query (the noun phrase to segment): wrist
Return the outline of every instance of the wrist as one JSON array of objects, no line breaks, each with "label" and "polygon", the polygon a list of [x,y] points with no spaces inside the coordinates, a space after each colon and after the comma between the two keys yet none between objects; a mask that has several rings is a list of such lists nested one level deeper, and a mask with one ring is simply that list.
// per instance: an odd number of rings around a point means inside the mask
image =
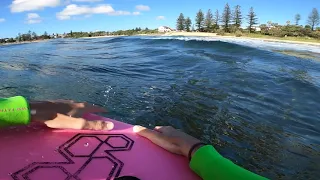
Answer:
[{"label": "wrist", "polygon": [[54,105],[54,103],[46,101],[31,101],[29,102],[30,110],[39,110],[37,111],[52,109],[52,108]]},{"label": "wrist", "polygon": [[199,142],[194,144],[193,144],[190,149],[188,154],[188,158],[190,162],[191,160],[191,159],[195,152],[202,147],[206,145],[205,143]]},{"label": "wrist", "polygon": [[31,101],[29,103],[31,118],[32,121],[42,121],[52,119],[55,117],[56,117],[56,113],[53,112],[55,105],[54,103],[45,101]]}]

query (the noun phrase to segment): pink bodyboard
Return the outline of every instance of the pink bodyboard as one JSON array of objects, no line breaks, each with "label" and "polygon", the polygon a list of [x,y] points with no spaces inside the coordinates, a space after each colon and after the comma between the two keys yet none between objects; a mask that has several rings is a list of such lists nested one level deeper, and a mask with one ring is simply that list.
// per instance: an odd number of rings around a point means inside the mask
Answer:
[{"label": "pink bodyboard", "polygon": [[115,179],[116,177],[133,176],[143,180],[199,180],[200,178],[190,170],[188,160],[184,157],[173,154],[155,145],[148,140],[135,134],[132,125],[91,114],[87,114],[85,118],[91,120],[101,120],[112,121],[115,125],[112,131],[63,130],[54,130],[38,124],[32,124],[28,126],[11,127],[0,129],[0,179],[31,180],[86,180]]}]

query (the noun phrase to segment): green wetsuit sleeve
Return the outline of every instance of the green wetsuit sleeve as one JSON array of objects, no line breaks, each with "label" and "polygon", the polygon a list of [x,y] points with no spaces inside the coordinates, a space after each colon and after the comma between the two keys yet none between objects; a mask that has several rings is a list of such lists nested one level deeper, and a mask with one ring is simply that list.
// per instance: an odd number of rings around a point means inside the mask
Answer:
[{"label": "green wetsuit sleeve", "polygon": [[210,145],[206,145],[198,149],[194,154],[191,160],[190,164],[190,168],[196,173],[204,180],[266,180],[266,178],[260,176],[240,167],[229,160],[220,155],[214,148],[214,147]]},{"label": "green wetsuit sleeve", "polygon": [[30,113],[29,104],[25,98],[21,96],[15,96],[17,97],[5,98],[0,98],[0,127],[14,125],[24,125],[29,124],[31,117]]}]

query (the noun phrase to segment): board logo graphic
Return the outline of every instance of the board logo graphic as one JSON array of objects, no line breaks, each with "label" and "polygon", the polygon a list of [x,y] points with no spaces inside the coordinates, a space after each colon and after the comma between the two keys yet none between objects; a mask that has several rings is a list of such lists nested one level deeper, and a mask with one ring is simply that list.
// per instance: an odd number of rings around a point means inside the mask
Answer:
[{"label": "board logo graphic", "polygon": [[[119,176],[124,165],[124,163],[114,155],[111,153],[117,151],[130,151],[134,145],[134,141],[128,137],[123,134],[83,134],[81,133],[76,135],[60,146],[56,151],[63,156],[66,161],[60,162],[34,162],[19,170],[10,176],[15,180],[31,180],[32,174],[38,171],[45,169],[59,170],[65,174],[65,180],[81,180],[81,174],[90,164],[97,160],[103,160],[107,161],[112,164],[111,168],[107,169],[110,171],[108,176],[104,178],[108,180],[113,177],[117,177]],[[71,149],[83,141],[84,139],[96,142],[96,147],[91,147],[92,149],[89,153],[81,152],[76,152]],[[80,167],[73,173],[68,172],[68,166],[74,165],[81,157],[82,162],[85,162],[78,166]],[[108,150],[104,150],[105,153],[102,155],[95,154],[102,145],[106,145],[109,147]],[[112,143],[116,141],[121,143]]]}]

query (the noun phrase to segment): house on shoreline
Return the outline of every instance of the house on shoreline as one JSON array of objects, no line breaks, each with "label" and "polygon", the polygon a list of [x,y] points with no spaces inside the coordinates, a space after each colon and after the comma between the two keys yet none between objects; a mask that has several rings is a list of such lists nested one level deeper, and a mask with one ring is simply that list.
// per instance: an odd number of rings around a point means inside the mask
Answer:
[{"label": "house on shoreline", "polygon": [[175,30],[167,26],[161,26],[158,28],[158,32],[164,33],[165,32],[170,32],[175,31]]}]

